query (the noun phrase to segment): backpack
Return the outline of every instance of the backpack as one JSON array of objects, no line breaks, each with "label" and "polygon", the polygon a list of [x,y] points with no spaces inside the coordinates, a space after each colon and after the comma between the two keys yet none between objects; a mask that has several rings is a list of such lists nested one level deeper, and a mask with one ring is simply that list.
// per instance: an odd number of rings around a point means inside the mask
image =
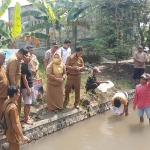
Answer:
[{"label": "backpack", "polygon": [[6,107],[3,113],[2,114],[1,121],[1,125],[3,129],[7,130],[8,129],[6,120],[5,116],[5,112],[8,105],[14,102],[9,102],[6,106]]}]

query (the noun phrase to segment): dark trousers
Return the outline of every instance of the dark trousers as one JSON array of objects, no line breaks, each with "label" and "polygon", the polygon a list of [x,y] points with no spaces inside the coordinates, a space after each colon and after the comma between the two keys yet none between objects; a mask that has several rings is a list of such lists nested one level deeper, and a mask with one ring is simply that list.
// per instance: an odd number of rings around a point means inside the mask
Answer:
[{"label": "dark trousers", "polygon": [[96,83],[90,83],[86,85],[86,91],[91,90],[93,90],[97,88],[98,86],[98,84]]}]

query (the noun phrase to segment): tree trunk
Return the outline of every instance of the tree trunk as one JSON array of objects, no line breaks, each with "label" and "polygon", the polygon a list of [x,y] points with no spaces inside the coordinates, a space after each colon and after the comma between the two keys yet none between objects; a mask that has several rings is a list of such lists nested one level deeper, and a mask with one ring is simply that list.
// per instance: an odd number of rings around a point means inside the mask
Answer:
[{"label": "tree trunk", "polygon": [[[47,47],[50,47],[50,36],[49,39],[47,41]],[[51,28],[46,28],[46,33],[48,36],[49,33],[49,29]]]},{"label": "tree trunk", "polygon": [[76,45],[77,39],[77,26],[73,26],[73,41],[74,39],[73,44],[74,42],[73,51],[71,52],[75,52],[76,47],[77,43]]}]

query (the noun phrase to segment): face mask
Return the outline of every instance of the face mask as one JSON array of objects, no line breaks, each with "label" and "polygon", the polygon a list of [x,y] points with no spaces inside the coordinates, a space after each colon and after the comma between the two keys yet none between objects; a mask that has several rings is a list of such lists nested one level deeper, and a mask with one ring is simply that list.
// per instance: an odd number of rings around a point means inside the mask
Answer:
[{"label": "face mask", "polygon": [[54,58],[53,61],[57,63],[58,61],[59,63],[59,59],[58,58]]}]

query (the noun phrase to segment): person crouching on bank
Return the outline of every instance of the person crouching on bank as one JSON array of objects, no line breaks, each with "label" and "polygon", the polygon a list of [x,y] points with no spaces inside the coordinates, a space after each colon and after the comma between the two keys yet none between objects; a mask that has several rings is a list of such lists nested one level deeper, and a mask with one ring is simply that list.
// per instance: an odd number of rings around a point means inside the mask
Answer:
[{"label": "person crouching on bank", "polygon": [[97,74],[101,72],[98,67],[94,67],[92,74],[92,75],[89,76],[87,80],[86,87],[85,85],[86,91],[87,93],[89,90],[93,90],[91,92],[94,94],[96,94],[95,90],[100,84],[105,83],[109,83],[106,81],[97,81],[97,80],[96,76],[99,75]]}]

